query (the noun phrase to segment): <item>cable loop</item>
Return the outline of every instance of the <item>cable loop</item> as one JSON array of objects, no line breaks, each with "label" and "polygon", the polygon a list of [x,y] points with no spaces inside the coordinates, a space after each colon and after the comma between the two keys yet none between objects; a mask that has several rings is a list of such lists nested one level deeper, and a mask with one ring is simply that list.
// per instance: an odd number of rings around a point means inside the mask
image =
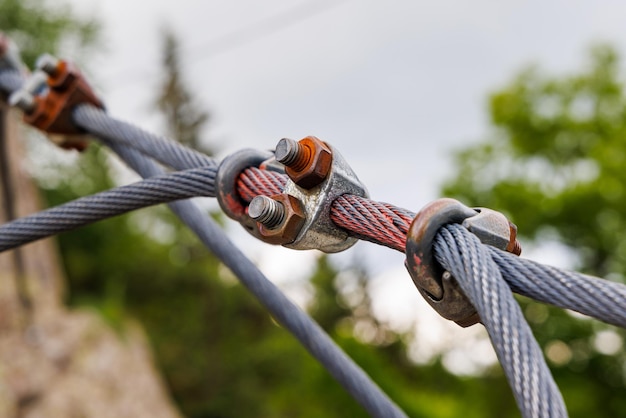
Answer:
[{"label": "cable loop", "polygon": [[462,224],[485,244],[509,251],[522,250],[515,239],[516,229],[505,216],[498,212],[483,208],[472,209],[453,199],[443,198],[430,203],[418,213],[411,224],[407,236],[405,265],[421,295],[442,317],[453,321],[463,327],[468,327],[481,321],[475,308],[460,288],[455,278],[436,261],[433,251],[433,242],[441,227],[454,223]]},{"label": "cable loop", "polygon": [[239,194],[237,185],[239,177],[245,169],[252,167],[258,167],[274,156],[271,152],[252,149],[243,149],[226,157],[220,164],[217,170],[216,178],[217,196],[218,203],[225,214],[232,219],[240,223],[244,228],[248,232],[258,239],[263,239],[259,230],[258,223],[248,215],[247,210],[248,203]]}]

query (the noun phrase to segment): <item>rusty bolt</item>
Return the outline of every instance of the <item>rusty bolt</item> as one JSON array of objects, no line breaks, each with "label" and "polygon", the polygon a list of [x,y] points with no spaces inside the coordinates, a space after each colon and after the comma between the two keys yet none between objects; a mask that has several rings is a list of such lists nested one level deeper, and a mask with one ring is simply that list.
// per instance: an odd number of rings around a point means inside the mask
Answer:
[{"label": "rusty bolt", "polygon": [[295,184],[305,189],[310,189],[322,183],[329,173],[331,169],[332,161],[332,152],[329,146],[314,136],[308,136],[297,142],[287,138],[281,139],[276,147],[275,155],[277,161],[285,165],[287,174]]},{"label": "rusty bolt", "polygon": [[263,196],[256,196],[250,203],[248,210],[248,215],[258,222],[258,229],[262,240],[268,243],[279,245],[291,243],[296,239],[305,221],[305,214],[301,202],[296,198],[287,194],[279,194],[271,197]]},{"label": "rusty bolt", "polygon": [[56,76],[58,72],[59,67],[61,63],[59,59],[49,54],[43,54],[37,59],[36,66],[37,69],[42,71],[52,77]]}]

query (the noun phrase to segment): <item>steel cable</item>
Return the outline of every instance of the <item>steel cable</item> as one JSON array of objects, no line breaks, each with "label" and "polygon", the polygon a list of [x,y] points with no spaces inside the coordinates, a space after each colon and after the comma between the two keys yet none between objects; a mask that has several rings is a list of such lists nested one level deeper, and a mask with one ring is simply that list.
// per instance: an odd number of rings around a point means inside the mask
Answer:
[{"label": "steel cable", "polygon": [[491,340],[523,416],[528,418],[567,417],[567,412],[563,399],[546,363],[541,350],[508,285],[503,279],[499,269],[485,245],[481,244],[477,237],[458,224],[452,224],[441,228],[434,242],[435,256],[445,269],[451,272],[478,312]]},{"label": "steel cable", "polygon": [[123,214],[141,208],[171,201],[201,196],[214,197],[215,193],[214,183],[215,177],[215,167],[203,167],[150,178],[146,180],[99,193],[91,196],[80,198],[71,202],[24,217],[15,220],[0,226],[0,252],[15,248],[33,241],[64,232],[104,219]]},{"label": "steel cable", "polygon": [[516,257],[510,254],[488,246],[491,257],[499,268],[503,276],[513,291],[536,300],[581,313],[626,329],[626,286],[620,283],[565,270]]},{"label": "steel cable", "polygon": [[77,106],[72,113],[73,120],[80,127],[89,133],[100,138],[106,139],[111,142],[123,143],[160,162],[177,170],[182,170],[206,166],[212,167],[216,166],[216,162],[206,155],[167,138],[152,134],[133,125],[110,117],[106,112],[91,105],[86,104]]},{"label": "steel cable", "polygon": [[18,70],[10,69],[2,69],[0,72],[0,91],[3,95],[8,96],[12,93],[20,88],[23,83],[23,78],[21,74]]}]

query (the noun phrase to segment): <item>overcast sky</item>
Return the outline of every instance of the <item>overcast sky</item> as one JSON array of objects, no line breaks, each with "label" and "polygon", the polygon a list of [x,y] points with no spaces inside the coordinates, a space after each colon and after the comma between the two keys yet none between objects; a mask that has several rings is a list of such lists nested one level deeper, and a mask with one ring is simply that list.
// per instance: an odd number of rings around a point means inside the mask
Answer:
[{"label": "overcast sky", "polygon": [[[244,0],[71,0],[83,13],[99,15],[105,25],[105,49],[89,65],[111,113],[155,131],[160,128],[150,104],[158,82],[160,27],[170,27],[181,39],[186,78],[213,117],[205,138],[224,155],[244,146],[271,148],[282,137],[300,138],[312,134],[338,147],[368,187],[372,198],[393,203],[415,211],[438,196],[438,184],[450,171],[449,151],[486,136],[489,131],[485,106],[488,93],[510,81],[516,72],[533,62],[554,73],[580,69],[589,46],[597,41],[609,41],[624,53],[626,2],[615,0],[532,0],[528,1],[464,0],[361,0],[330,1]],[[408,306],[419,298],[402,266],[402,255],[367,243],[359,243],[361,252],[372,256],[372,265],[385,283],[380,292],[396,287]],[[271,279],[285,274],[285,266],[259,259]],[[284,263],[301,263],[302,253],[284,252]]]}]

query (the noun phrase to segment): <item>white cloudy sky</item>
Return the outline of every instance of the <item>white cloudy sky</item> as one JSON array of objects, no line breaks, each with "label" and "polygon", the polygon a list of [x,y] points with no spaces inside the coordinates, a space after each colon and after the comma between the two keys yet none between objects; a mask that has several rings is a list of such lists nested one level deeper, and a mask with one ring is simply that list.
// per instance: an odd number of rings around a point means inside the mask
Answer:
[{"label": "white cloudy sky", "polygon": [[[312,133],[339,148],[369,189],[372,197],[415,210],[438,196],[437,186],[450,170],[449,150],[485,136],[488,130],[485,108],[487,94],[508,81],[521,68],[534,62],[553,72],[579,69],[588,46],[597,41],[610,41],[624,52],[626,3],[616,0],[499,0],[390,0],[298,1],[276,0],[71,0],[81,12],[98,15],[105,24],[104,50],[91,61],[90,71],[95,77],[111,113],[153,130],[160,129],[149,103],[158,82],[159,31],[164,25],[173,29],[181,38],[188,81],[214,117],[206,136],[223,154],[245,146],[272,148],[280,137],[299,138]],[[362,242],[357,250],[366,255],[379,278],[376,287],[382,293],[398,290],[382,299],[399,307],[398,298],[408,307],[420,303],[402,266],[402,255]],[[256,254],[269,277],[284,276],[286,268]],[[296,269],[306,255],[279,251],[286,263]]]}]

